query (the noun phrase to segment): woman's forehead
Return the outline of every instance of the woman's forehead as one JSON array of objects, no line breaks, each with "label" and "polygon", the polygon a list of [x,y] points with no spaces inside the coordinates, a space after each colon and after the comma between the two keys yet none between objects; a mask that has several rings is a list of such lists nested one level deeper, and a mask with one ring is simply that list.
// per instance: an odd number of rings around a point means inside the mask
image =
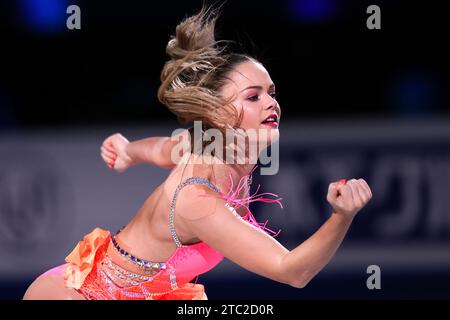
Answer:
[{"label": "woman's forehead", "polygon": [[229,77],[231,86],[239,89],[243,89],[248,86],[260,86],[267,87],[271,85],[272,83],[270,76],[264,66],[258,63],[251,61],[247,61],[238,65],[230,72]]}]

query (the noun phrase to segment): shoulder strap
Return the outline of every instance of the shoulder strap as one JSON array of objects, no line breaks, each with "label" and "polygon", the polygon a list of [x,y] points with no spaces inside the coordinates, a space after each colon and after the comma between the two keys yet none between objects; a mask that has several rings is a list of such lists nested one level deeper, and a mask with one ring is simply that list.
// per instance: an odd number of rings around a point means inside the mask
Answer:
[{"label": "shoulder strap", "polygon": [[215,185],[205,178],[201,177],[191,177],[179,184],[175,190],[170,206],[169,217],[169,228],[173,239],[177,247],[181,247],[182,245],[176,233],[174,222],[174,214],[176,203],[177,198],[179,193],[182,188],[188,185],[199,184],[206,186],[215,191],[220,193],[220,191]]}]

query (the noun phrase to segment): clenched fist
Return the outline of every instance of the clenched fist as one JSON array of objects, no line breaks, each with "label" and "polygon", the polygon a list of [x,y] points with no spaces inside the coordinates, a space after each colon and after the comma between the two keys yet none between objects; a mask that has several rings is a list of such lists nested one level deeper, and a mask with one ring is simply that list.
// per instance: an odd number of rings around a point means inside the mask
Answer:
[{"label": "clenched fist", "polygon": [[130,143],[127,139],[119,133],[110,136],[104,140],[100,149],[101,153],[101,156],[108,166],[109,168],[117,170],[118,172],[122,172],[132,165],[132,159],[128,155],[126,151],[126,146]]},{"label": "clenched fist", "polygon": [[343,178],[341,181],[331,183],[328,189],[327,200],[330,204],[335,212],[349,218],[353,218],[358,212],[361,209],[365,206],[372,197],[372,193],[369,186],[364,179],[352,179],[346,182]]}]

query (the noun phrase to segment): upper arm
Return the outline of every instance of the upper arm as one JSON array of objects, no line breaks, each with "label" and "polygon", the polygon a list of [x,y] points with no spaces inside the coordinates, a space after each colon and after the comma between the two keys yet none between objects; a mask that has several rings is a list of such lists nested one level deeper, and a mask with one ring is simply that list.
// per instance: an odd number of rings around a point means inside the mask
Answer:
[{"label": "upper arm", "polygon": [[289,251],[272,237],[260,229],[244,220],[239,216],[234,214],[227,208],[224,200],[213,197],[213,193],[207,197],[200,197],[199,194],[191,193],[187,198],[185,192],[185,197],[180,197],[179,205],[177,212],[182,216],[183,224],[202,241],[222,253],[225,257],[244,268],[252,272],[279,282],[290,284],[291,282],[288,275],[284,273],[282,264],[283,258]]},{"label": "upper arm", "polygon": [[154,145],[148,148],[147,151],[148,153],[147,158],[151,160],[150,162],[154,165],[165,168],[171,169],[178,164],[177,159],[175,156],[174,151],[177,151],[180,155],[181,158],[184,155],[182,145],[188,139],[187,135],[189,131],[185,130],[180,133],[172,137],[158,137]]}]

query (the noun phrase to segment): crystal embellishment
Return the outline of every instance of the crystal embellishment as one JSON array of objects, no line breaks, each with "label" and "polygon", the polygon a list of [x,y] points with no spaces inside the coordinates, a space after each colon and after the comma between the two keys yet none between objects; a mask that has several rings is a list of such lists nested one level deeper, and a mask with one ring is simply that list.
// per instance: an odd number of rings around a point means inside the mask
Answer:
[{"label": "crystal embellishment", "polygon": [[[138,258],[128,252],[122,248],[120,246],[115,238],[115,236],[113,236],[112,238],[111,236],[111,241],[114,247],[119,254],[124,258],[141,268],[148,269],[156,268],[161,269],[165,269],[167,264],[163,263],[157,263]],[[116,235],[120,233],[120,229],[116,234]]]},{"label": "crystal embellishment", "polygon": [[216,192],[220,193],[220,190],[213,184],[208,180],[202,177],[191,177],[179,184],[175,190],[170,206],[169,219],[169,226],[170,232],[175,243],[177,247],[181,247],[182,245],[176,233],[174,222],[174,212],[177,198],[179,193],[181,189],[188,185],[196,184],[200,184],[208,187]]}]

